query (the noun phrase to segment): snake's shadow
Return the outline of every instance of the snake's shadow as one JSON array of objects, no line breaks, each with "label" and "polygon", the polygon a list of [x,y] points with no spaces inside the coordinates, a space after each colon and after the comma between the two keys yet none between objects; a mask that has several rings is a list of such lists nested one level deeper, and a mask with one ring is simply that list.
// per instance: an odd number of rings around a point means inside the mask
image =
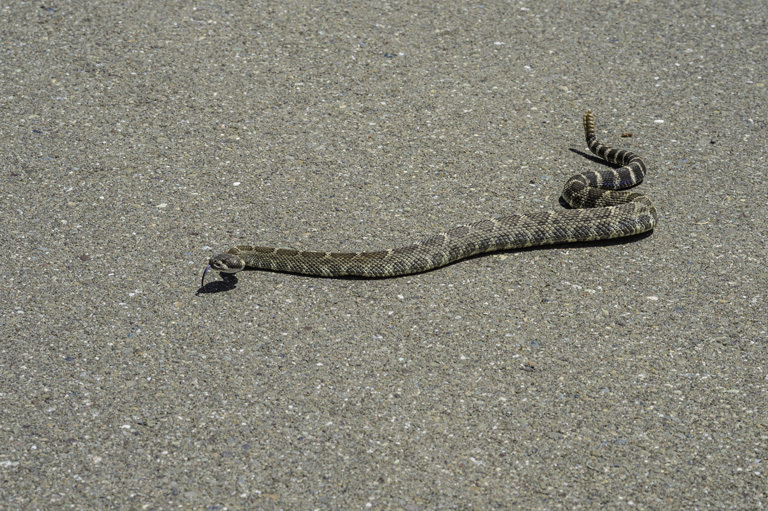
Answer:
[{"label": "snake's shadow", "polygon": [[209,282],[199,288],[195,294],[198,296],[202,294],[217,293],[229,291],[235,288],[238,282],[237,275],[223,273],[221,275],[222,279]]},{"label": "snake's shadow", "polygon": [[588,153],[578,149],[573,148],[569,148],[569,152],[570,151],[583,157],[595,163],[616,168],[622,167],[621,165],[612,163],[605,160],[591,153]]}]

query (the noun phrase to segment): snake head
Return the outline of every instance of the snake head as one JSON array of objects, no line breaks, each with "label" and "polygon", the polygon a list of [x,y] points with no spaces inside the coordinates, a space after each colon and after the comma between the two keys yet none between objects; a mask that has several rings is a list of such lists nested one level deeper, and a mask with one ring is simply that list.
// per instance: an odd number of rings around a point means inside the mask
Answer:
[{"label": "snake head", "polygon": [[221,253],[210,258],[208,266],[205,269],[202,277],[201,286],[202,288],[204,285],[206,275],[209,269],[215,271],[228,274],[234,274],[244,269],[246,265],[244,260],[238,256],[230,253]]},{"label": "snake head", "polygon": [[244,260],[238,256],[230,253],[222,253],[209,258],[209,265],[212,270],[224,273],[235,273],[243,270],[246,265]]}]

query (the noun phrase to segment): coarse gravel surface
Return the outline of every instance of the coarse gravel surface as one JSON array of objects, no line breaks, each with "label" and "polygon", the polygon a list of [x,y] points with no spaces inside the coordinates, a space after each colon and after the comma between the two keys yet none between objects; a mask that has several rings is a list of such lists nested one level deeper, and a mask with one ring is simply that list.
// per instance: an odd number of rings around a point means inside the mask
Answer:
[{"label": "coarse gravel surface", "polygon": [[[0,286],[0,509],[359,509],[416,511],[438,509],[759,509],[768,506],[768,87],[768,10],[763,1],[589,2],[523,1],[449,2],[92,2],[7,0],[0,7],[0,246],[3,258]],[[234,286],[223,285],[217,274],[200,290],[200,276],[209,256],[239,243],[341,251],[386,248],[463,223],[498,215],[557,208],[561,187],[574,172],[601,167],[588,156],[580,120],[586,108],[595,112],[600,140],[641,154],[650,172],[639,189],[655,202],[660,221],[653,234],[619,241],[556,246],[476,257],[429,273],[393,279],[325,279],[266,272],[243,272]]]}]

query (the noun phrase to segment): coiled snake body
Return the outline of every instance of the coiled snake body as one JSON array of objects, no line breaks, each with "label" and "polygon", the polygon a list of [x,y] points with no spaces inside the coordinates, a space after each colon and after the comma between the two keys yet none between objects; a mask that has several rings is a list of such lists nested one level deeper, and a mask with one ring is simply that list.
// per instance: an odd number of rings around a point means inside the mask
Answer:
[{"label": "coiled snake body", "polygon": [[643,180],[647,168],[640,157],[629,151],[608,147],[597,141],[593,114],[588,110],[582,119],[587,143],[592,153],[609,162],[619,164],[621,168],[582,172],[571,177],[565,185],[561,196],[572,209],[502,216],[459,226],[408,245],[379,251],[347,253],[302,251],[292,249],[251,246],[235,246],[225,253],[212,257],[203,275],[210,269],[224,273],[234,273],[246,269],[258,269],[326,277],[354,276],[365,277],[392,277],[428,271],[474,255],[488,252],[559,243],[592,241],[629,236],[652,230],[657,222],[657,213],[651,201],[645,195],[621,190],[637,185]]}]

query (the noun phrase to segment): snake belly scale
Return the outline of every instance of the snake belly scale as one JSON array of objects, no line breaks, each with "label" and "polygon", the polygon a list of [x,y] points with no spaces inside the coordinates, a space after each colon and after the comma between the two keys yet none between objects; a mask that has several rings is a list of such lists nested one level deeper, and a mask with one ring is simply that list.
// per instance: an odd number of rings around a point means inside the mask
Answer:
[{"label": "snake belly scale", "polygon": [[225,273],[234,273],[246,269],[257,269],[325,277],[357,276],[375,278],[400,276],[432,270],[471,256],[489,252],[552,244],[601,240],[630,236],[653,230],[657,221],[657,213],[651,201],[644,195],[623,190],[639,184],[645,176],[646,166],[640,157],[632,152],[603,145],[596,137],[594,117],[588,110],[582,119],[588,148],[599,158],[622,167],[588,171],[574,175],[566,182],[562,194],[564,201],[573,209],[509,215],[457,226],[449,230],[400,247],[368,252],[323,252],[254,246],[235,246],[227,252],[210,258],[208,269]]}]

